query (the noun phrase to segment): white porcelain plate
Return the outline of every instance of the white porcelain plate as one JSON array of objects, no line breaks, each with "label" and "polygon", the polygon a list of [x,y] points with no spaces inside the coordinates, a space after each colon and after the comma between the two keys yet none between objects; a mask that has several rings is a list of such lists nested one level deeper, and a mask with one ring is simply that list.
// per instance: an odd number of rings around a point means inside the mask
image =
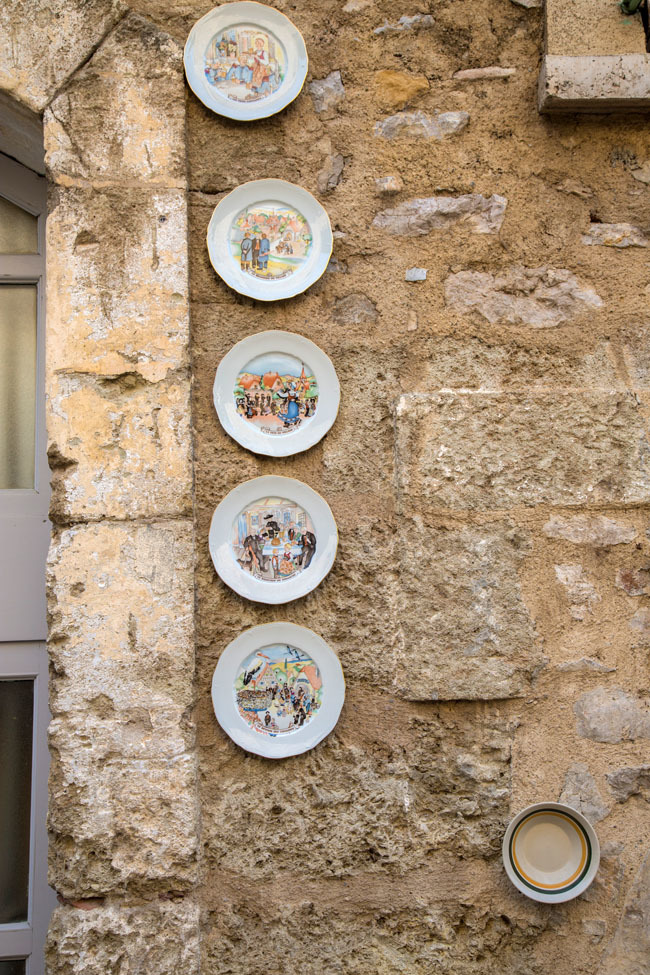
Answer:
[{"label": "white porcelain plate", "polygon": [[247,121],[265,118],[278,112],[295,99],[302,88],[308,67],[308,59],[304,41],[299,31],[285,15],[266,5],[246,0],[246,2],[227,3],[213,9],[193,26],[185,46],[184,57],[185,72],[190,86],[199,99],[214,112],[236,120]]},{"label": "white porcelain plate", "polygon": [[343,672],[338,657],[320,637],[310,630],[289,622],[275,622],[249,629],[229,644],[219,659],[212,681],[212,697],[215,714],[220,725],[236,744],[249,751],[268,758],[281,758],[302,753],[314,747],[335,727],[344,701],[345,687]]},{"label": "white porcelain plate", "polygon": [[318,201],[303,188],[280,179],[263,179],[242,184],[222,199],[213,212],[208,228],[207,243],[211,263],[222,279],[237,292],[262,301],[270,301],[292,297],[302,292],[322,276],[330,259],[333,239],[328,215]]},{"label": "white porcelain plate", "polygon": [[513,819],[504,836],[502,852],[506,873],[514,885],[524,894],[537,901],[549,903],[563,902],[577,897],[592,883],[598,869],[600,855],[598,839],[593,828],[583,816],[571,807],[556,803],[539,803],[526,808]]},{"label": "white porcelain plate", "polygon": [[221,361],[217,370],[213,390],[214,405],[224,430],[245,448],[267,456],[289,456],[308,449],[315,444],[327,433],[336,418],[340,397],[339,383],[332,362],[319,347],[304,337],[284,331],[268,331],[248,337],[236,344]]},{"label": "white porcelain plate", "polygon": [[238,594],[254,601],[271,604],[282,604],[304,596],[315,588],[331,569],[337,551],[338,533],[332,512],[323,498],[302,482],[291,478],[272,475],[249,480],[237,486],[218,505],[213,515],[209,537],[209,548],[216,571],[223,581]]}]

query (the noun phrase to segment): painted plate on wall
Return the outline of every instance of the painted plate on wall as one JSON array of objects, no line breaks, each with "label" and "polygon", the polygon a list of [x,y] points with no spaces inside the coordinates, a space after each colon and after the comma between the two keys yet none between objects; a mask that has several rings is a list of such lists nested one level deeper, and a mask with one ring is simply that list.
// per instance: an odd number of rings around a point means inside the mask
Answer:
[{"label": "painted plate on wall", "polygon": [[344,700],[345,684],[341,665],[336,654],[318,635],[306,628],[287,622],[276,622],[249,629],[228,645],[219,659],[212,681],[212,697],[215,714],[220,725],[235,743],[248,751],[269,758],[282,758],[302,753],[314,747],[328,735],[337,723]]},{"label": "painted plate on wall", "polygon": [[199,99],[214,112],[233,119],[247,121],[265,118],[278,112],[295,99],[302,89],[308,67],[307,51],[301,34],[286,16],[273,8],[250,0],[222,5],[213,9],[193,26],[185,46],[184,55],[185,72],[190,86]]},{"label": "painted plate on wall", "polygon": [[272,475],[252,479],[237,486],[218,505],[213,515],[209,536],[209,547],[214,566],[222,581],[240,595],[254,601],[271,604],[282,604],[304,596],[315,588],[330,571],[336,555],[338,536],[335,520],[329,507],[323,498],[305,484],[295,479]]},{"label": "painted plate on wall", "polygon": [[340,398],[340,388],[334,367],[325,353],[311,341],[299,335],[278,330],[259,333],[242,340],[231,349],[219,364],[213,388],[214,405],[224,430],[242,446],[259,454],[270,456],[288,456],[309,449],[325,435],[336,419]]},{"label": "painted plate on wall", "polygon": [[215,270],[225,282],[237,292],[262,301],[270,301],[292,297],[302,292],[319,279],[327,267],[332,251],[333,239],[329,218],[323,207],[307,190],[280,179],[263,179],[242,184],[226,196],[215,208],[208,227],[207,242],[210,260]]},{"label": "painted plate on wall", "polygon": [[576,897],[590,886],[598,870],[600,855],[599,842],[593,827],[579,812],[569,806],[557,803],[539,803],[526,808],[511,821],[503,840],[502,852],[505,869],[510,880],[524,894],[537,901],[548,903],[564,902]]}]

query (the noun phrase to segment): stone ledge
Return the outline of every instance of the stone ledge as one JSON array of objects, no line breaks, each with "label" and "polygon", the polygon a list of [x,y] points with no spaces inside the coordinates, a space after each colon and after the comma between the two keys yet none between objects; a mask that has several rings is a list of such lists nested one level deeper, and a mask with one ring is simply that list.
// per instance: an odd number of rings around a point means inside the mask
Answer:
[{"label": "stone ledge", "polygon": [[634,112],[650,112],[650,55],[638,54],[577,56],[544,55],[539,79],[538,102],[539,111],[544,114],[563,113],[606,113],[615,111]]}]

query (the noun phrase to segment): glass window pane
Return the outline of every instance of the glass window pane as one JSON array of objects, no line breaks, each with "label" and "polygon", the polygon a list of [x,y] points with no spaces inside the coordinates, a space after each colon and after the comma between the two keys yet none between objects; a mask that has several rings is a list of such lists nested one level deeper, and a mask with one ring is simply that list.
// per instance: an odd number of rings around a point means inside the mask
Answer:
[{"label": "glass window pane", "polygon": [[0,838],[0,923],[26,921],[28,916],[32,755],[33,701],[33,680],[0,680]]},{"label": "glass window pane", "polygon": [[0,285],[0,489],[34,487],[36,380],[36,348],[37,290],[35,285]]},{"label": "glass window pane", "polygon": [[0,960],[0,975],[25,975],[26,969],[26,964],[24,959],[14,959],[12,960]]},{"label": "glass window pane", "polygon": [[0,254],[38,254],[38,218],[19,207],[5,198],[0,197]]}]

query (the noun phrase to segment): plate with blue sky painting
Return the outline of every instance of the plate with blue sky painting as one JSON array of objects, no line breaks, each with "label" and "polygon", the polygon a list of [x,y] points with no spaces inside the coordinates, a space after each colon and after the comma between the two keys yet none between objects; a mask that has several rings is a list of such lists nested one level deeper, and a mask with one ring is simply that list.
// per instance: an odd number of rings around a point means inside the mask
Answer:
[{"label": "plate with blue sky painting", "polygon": [[319,635],[308,629],[289,622],[275,622],[248,629],[228,645],[219,659],[212,681],[212,698],[215,715],[222,729],[241,747],[260,756],[279,759],[302,753],[314,747],[328,735],[336,725],[344,702],[345,686],[343,672],[338,657]]},{"label": "plate with blue sky painting", "polygon": [[191,29],[184,51],[184,63],[187,80],[195,94],[209,109],[223,116],[240,121],[250,121],[265,118],[279,112],[295,99],[302,89],[308,67],[308,57],[303,37],[287,17],[274,8],[250,0],[220,5],[201,18]]},{"label": "plate with blue sky painting", "polygon": [[296,479],[274,475],[269,475],[245,481],[232,489],[214,511],[209,534],[209,547],[214,566],[222,581],[241,596],[261,603],[282,604],[304,596],[318,586],[331,569],[336,555],[338,540],[336,523],[327,502],[311,488]]},{"label": "plate with blue sky painting", "polygon": [[328,265],[332,251],[333,237],[328,215],[319,202],[304,188],[280,179],[261,179],[242,184],[222,199],[214,210],[207,230],[207,243],[210,260],[215,270],[224,281],[237,292],[262,301],[285,299],[301,293],[321,277]]},{"label": "plate with blue sky painting", "polygon": [[225,431],[242,446],[256,453],[274,457],[287,456],[309,449],[325,435],[336,419],[340,398],[340,387],[334,367],[326,354],[310,340],[294,333],[275,330],[250,336],[237,343],[222,360],[217,369],[213,390],[214,403],[220,421]]}]

